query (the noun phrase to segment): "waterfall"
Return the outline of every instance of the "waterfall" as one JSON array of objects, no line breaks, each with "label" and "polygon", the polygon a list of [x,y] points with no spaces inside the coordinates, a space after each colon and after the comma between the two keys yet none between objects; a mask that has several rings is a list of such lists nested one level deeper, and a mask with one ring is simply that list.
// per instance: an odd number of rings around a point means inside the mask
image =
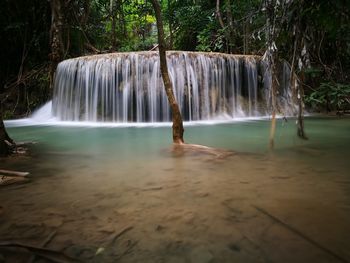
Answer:
[{"label": "waterfall", "polygon": [[[171,113],[160,72],[158,52],[134,52],[130,53],[116,53],[83,57],[65,60],[58,65],[55,79],[52,111],[54,116],[60,120],[66,121],[135,122],[166,122],[171,121]],[[266,116],[269,112],[269,84],[271,80],[264,64],[259,56],[248,56],[213,53],[185,52],[167,52],[167,58],[169,73],[174,89],[174,93],[185,121],[210,120],[224,116],[229,118]],[[281,111],[289,114],[294,109],[289,93],[281,91],[278,99]],[[289,85],[288,80],[284,80],[285,86]],[[287,90],[283,86],[281,90]]]}]

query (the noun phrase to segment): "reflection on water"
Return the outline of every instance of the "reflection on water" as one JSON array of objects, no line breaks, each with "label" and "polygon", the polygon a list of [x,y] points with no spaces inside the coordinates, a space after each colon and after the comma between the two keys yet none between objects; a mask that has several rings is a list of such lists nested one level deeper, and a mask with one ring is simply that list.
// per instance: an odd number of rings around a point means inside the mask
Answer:
[{"label": "reflection on water", "polygon": [[[349,175],[350,135],[350,119],[311,118],[306,120],[309,141],[301,141],[296,136],[294,121],[285,122],[279,120],[276,136],[276,148],[274,152],[268,152],[269,121],[262,121],[187,127],[185,133],[186,141],[235,151],[236,154],[224,160],[214,159],[210,155],[196,154],[174,155],[171,150],[171,127],[146,128],[96,128],[39,126],[10,128],[9,132],[14,139],[24,141],[32,140],[38,143],[31,146],[32,156],[1,160],[1,167],[32,172],[31,182],[24,185],[9,186],[0,189],[0,239],[13,240],[39,245],[54,230],[58,231],[47,246],[88,262],[204,262],[350,262],[350,179]],[[8,258],[27,259],[26,255],[14,255],[7,251],[0,251]]]}]

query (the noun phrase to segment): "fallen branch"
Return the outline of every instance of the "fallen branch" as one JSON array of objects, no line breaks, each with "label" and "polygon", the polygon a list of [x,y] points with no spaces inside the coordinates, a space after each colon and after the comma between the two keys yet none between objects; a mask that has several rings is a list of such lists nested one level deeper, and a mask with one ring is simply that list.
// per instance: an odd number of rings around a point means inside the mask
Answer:
[{"label": "fallen branch", "polygon": [[7,170],[0,169],[0,173],[4,174],[8,174],[16,176],[25,177],[26,177],[31,173],[27,172],[21,172],[17,171]]},{"label": "fallen branch", "polygon": [[24,249],[29,252],[46,259],[51,261],[55,263],[75,263],[82,262],[79,260],[68,256],[62,252],[45,248],[38,247],[26,244],[15,242],[9,242],[3,241],[5,242],[0,242],[0,249],[9,248],[19,248]]},{"label": "fallen branch", "polygon": [[279,224],[283,226],[306,241],[313,245],[324,252],[332,256],[341,262],[348,263],[349,263],[349,261],[340,256],[328,248],[323,246],[306,235],[288,224],[279,219],[262,208],[261,208],[257,206],[253,206],[255,209],[267,216],[274,221]]}]

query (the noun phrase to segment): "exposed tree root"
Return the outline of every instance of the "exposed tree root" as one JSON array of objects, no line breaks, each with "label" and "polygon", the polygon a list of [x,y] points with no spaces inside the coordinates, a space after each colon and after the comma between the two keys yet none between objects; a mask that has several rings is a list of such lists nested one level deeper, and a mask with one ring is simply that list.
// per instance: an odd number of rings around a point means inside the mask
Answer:
[{"label": "exposed tree root", "polygon": [[188,154],[192,155],[196,155],[199,154],[212,156],[215,159],[224,159],[235,154],[235,152],[229,150],[210,147],[202,145],[182,143],[183,144],[173,144],[172,151],[172,153],[176,154],[176,156],[180,156]]}]

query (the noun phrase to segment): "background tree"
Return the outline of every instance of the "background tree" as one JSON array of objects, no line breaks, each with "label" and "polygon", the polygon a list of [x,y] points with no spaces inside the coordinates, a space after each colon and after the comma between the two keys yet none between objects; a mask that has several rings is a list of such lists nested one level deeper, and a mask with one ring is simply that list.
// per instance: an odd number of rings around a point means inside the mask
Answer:
[{"label": "background tree", "polygon": [[64,15],[64,9],[66,6],[66,2],[63,0],[50,0],[51,12],[51,17],[50,42],[51,48],[50,59],[51,63],[50,64],[50,86],[52,90],[53,88],[54,74],[56,70],[58,63],[64,59],[65,49],[63,41],[63,29],[65,22],[63,15]]},{"label": "background tree", "polygon": [[166,57],[166,44],[164,39],[164,35],[163,24],[161,14],[161,8],[158,0],[151,0],[154,9],[157,22],[158,36],[158,40],[160,63],[160,68],[163,81],[168,100],[172,111],[172,117],[173,127],[172,125],[173,133],[173,143],[180,144],[184,143],[183,136],[184,131],[183,126],[183,122],[180,110],[173,92],[173,86],[171,80],[169,76]]},{"label": "background tree", "polygon": [[[7,0],[2,3],[0,22],[2,60],[0,74],[0,93],[6,92],[6,99],[3,104],[3,115],[5,119],[26,116],[34,109],[50,98],[49,80],[57,62],[64,58],[114,51],[128,51],[151,50],[158,41],[152,4],[146,0],[59,0],[41,1],[37,0],[27,1],[23,0],[11,1]],[[279,32],[275,39],[279,60],[287,60],[299,78],[300,98],[305,93],[306,105],[315,110],[342,111],[349,109],[350,79],[350,46],[349,1],[339,0],[330,1],[324,0],[314,0],[286,1],[277,1],[285,8],[277,10],[276,22]],[[264,6],[265,0],[217,0],[213,1],[203,0],[161,0],[161,12],[165,15],[164,26],[164,34],[167,46],[177,50],[225,52],[231,53],[263,55],[266,49],[266,10]],[[54,22],[59,31],[51,30],[52,21],[60,18],[61,22]],[[62,14],[57,16],[57,10],[59,5]],[[299,67],[300,58],[304,67]],[[54,59],[50,67],[50,56]]]}]

